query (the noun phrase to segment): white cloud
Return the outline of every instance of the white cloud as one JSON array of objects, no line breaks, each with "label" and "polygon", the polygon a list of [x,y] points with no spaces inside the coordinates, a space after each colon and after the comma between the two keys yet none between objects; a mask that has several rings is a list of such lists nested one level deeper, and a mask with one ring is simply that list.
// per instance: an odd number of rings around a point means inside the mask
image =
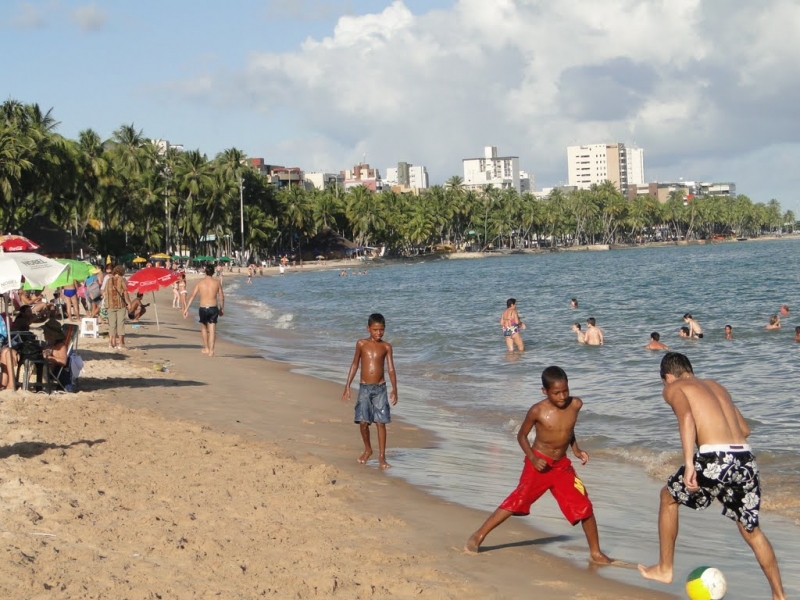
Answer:
[{"label": "white cloud", "polygon": [[800,122],[795,117],[794,100],[800,96],[800,6],[789,0],[764,0],[758,3],[730,3],[707,0],[574,0],[566,3],[543,0],[458,0],[451,9],[415,15],[399,0],[377,14],[342,16],[329,37],[307,40],[293,52],[253,53],[237,73],[206,73],[196,82],[182,82],[202,101],[247,107],[266,116],[291,113],[297,136],[285,138],[266,150],[290,153],[275,159],[313,169],[343,169],[367,151],[369,161],[382,169],[401,160],[427,165],[435,182],[461,172],[461,158],[480,154],[484,145],[496,145],[503,154],[519,154],[523,168],[535,173],[538,185],[554,185],[566,178],[566,145],[619,140],[646,148],[646,170],[660,173],[680,165],[684,178],[696,178],[682,168],[700,160],[709,179],[735,179],[738,173],[728,168],[732,160],[766,160],[776,146],[800,159]]},{"label": "white cloud", "polygon": [[71,13],[71,17],[74,23],[84,32],[93,32],[101,30],[106,24],[108,19],[107,13],[93,4],[91,5],[83,6],[76,9]]},{"label": "white cloud", "polygon": [[15,28],[23,30],[37,29],[46,26],[47,22],[43,11],[32,4],[28,3],[24,3],[19,6],[19,11],[12,19],[12,24]]}]

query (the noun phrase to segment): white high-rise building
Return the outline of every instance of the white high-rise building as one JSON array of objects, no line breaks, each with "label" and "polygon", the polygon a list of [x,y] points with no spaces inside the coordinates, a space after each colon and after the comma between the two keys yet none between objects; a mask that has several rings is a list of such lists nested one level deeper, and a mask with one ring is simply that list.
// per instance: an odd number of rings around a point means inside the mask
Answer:
[{"label": "white high-rise building", "polygon": [[390,167],[386,169],[385,176],[383,180],[385,185],[390,186],[399,186],[414,189],[427,189],[429,186],[429,179],[426,167],[421,165],[415,166],[405,162],[399,162],[396,167]]},{"label": "white high-rise building", "polygon": [[627,148],[623,143],[605,143],[577,146],[571,146],[567,147],[568,167],[568,184],[579,189],[588,189],[594,184],[601,184],[607,181],[611,181],[619,191],[626,193],[629,184],[644,184],[644,150],[639,148]]},{"label": "white high-rise building", "polygon": [[519,157],[514,156],[498,157],[497,147],[487,145],[484,149],[484,156],[480,158],[463,159],[464,185],[465,189],[481,190],[486,186],[490,185],[500,189],[512,188],[521,193],[520,178]]}]

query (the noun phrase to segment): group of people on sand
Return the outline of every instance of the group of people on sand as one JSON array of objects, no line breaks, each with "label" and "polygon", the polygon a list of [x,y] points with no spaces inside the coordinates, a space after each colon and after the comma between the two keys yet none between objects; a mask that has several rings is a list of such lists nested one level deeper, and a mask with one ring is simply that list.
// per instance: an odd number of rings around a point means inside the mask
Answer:
[{"label": "group of people on sand", "polygon": [[[770,542],[759,527],[761,492],[758,466],[747,439],[751,431],[726,388],[714,380],[697,378],[687,355],[668,351],[659,363],[664,398],[677,418],[681,442],[683,463],[668,480],[661,492],[658,518],[659,562],[651,566],[637,566],[644,578],[663,583],[672,583],[679,505],[702,511],[717,500],[724,506],[723,514],[735,522],[741,535],[753,552],[771,588],[773,600],[785,600],[778,563]],[[587,541],[591,560],[599,564],[630,564],[610,558],[601,550],[598,527],[586,486],[577,475],[567,454],[568,448],[583,465],[589,461],[589,454],[579,446],[575,431],[583,400],[570,394],[567,373],[559,366],[548,366],[541,374],[543,399],[530,406],[517,435],[517,441],[524,454],[524,463],[518,486],[467,540],[464,551],[476,554],[487,535],[511,516],[529,515],[531,505],[549,490],[570,525],[581,524]],[[373,313],[367,320],[367,338],[358,339],[341,400],[350,401],[350,386],[360,369],[360,386],[353,420],[359,426],[364,449],[357,462],[365,464],[373,454],[369,426],[375,422],[378,436],[380,469],[391,468],[386,459],[386,426],[390,421],[390,406],[398,404],[397,385],[392,345],[383,340],[387,323],[381,314]],[[500,320],[509,350],[523,349],[520,332],[525,328],[516,310],[516,301],[511,297]],[[651,337],[652,349],[666,349],[655,332]],[[393,388],[387,394],[386,371]],[[532,445],[527,437],[533,429],[536,433]]]}]

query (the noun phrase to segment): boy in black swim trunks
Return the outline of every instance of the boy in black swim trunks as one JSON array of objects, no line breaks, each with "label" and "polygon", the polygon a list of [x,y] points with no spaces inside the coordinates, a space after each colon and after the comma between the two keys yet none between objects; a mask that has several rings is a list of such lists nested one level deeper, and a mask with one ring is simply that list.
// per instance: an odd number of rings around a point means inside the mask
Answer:
[{"label": "boy in black swim trunks", "polygon": [[197,283],[187,303],[183,316],[187,318],[189,309],[195,297],[199,294],[200,298],[199,321],[201,325],[201,334],[203,345],[201,352],[211,357],[214,356],[216,333],[216,324],[219,316],[223,316],[224,298],[221,281],[214,278],[215,266],[207,266],[205,270],[206,276]]},{"label": "boy in black swim trunks", "polygon": [[675,545],[678,531],[678,508],[681,504],[697,510],[706,509],[717,498],[723,505],[723,514],[736,522],[742,536],[753,551],[771,587],[773,600],[785,600],[777,561],[771,545],[759,527],[759,511],[761,496],[758,467],[747,440],[750,429],[725,388],[714,380],[703,380],[695,377],[690,361],[684,354],[669,352],[662,358],[660,374],[664,385],[663,397],[678,419],[683,451],[684,464],[668,480],[667,486],[662,489],[659,521],[660,558],[658,563],[649,567],[638,565],[643,577],[665,583],[672,583]]}]

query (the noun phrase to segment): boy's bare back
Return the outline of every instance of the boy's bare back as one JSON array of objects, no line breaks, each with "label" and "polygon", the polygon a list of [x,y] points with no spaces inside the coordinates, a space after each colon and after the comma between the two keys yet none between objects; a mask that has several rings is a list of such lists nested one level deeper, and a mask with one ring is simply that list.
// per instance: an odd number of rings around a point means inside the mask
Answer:
[{"label": "boy's bare back", "polygon": [[196,292],[199,296],[200,307],[217,306],[217,296],[222,294],[222,288],[220,282],[212,277],[208,276],[200,280],[196,285]]}]

